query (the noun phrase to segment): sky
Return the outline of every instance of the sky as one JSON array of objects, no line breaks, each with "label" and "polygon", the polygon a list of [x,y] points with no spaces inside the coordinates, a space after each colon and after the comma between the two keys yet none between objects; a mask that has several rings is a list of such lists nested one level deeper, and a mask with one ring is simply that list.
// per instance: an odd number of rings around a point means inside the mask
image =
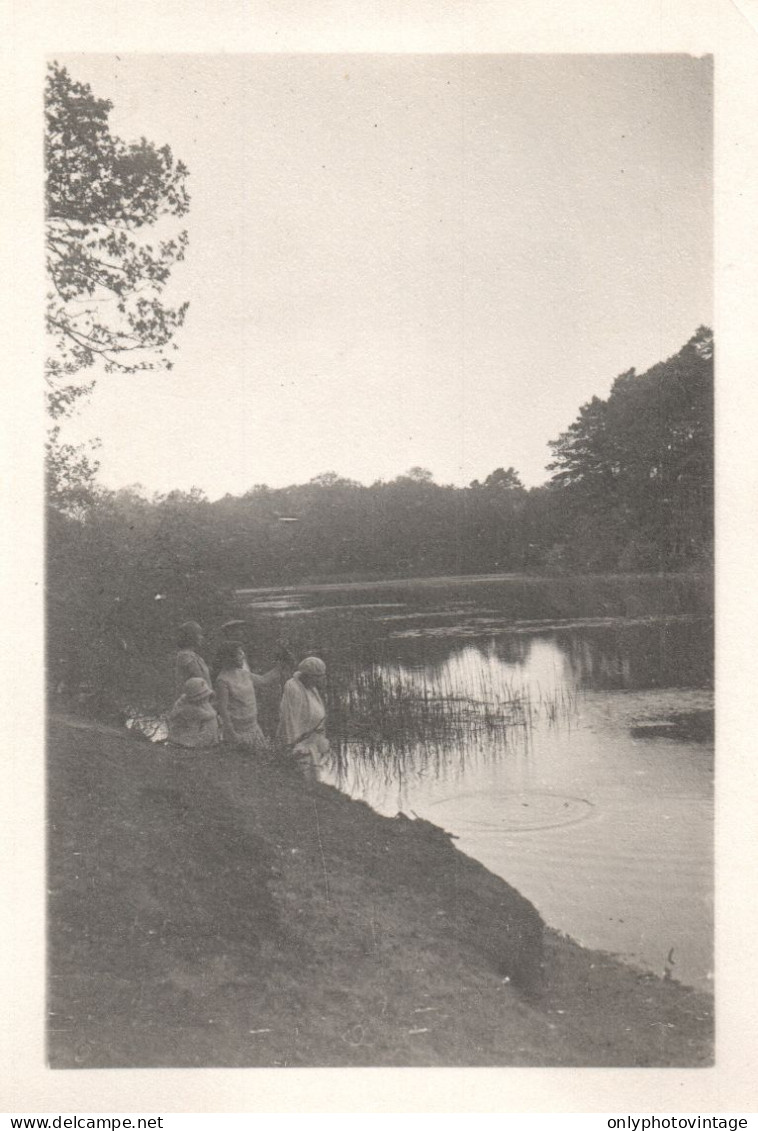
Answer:
[{"label": "sky", "polygon": [[528,487],[546,481],[549,447],[593,395],[606,396],[616,375],[633,367],[640,371],[676,352],[702,323],[712,325],[712,129],[710,60],[670,55],[184,55],[58,56],[74,77],[113,102],[111,130],[124,138],[166,144],[189,168],[188,258],[174,270],[167,298],[191,303],[171,372],[103,376],[65,438],[100,438],[101,481],[110,488],[139,483],[150,492],[201,487],[211,499],[264,483],[274,487],[303,482],[329,469],[368,484],[422,465],[441,483],[463,485],[501,466],[514,466]]}]

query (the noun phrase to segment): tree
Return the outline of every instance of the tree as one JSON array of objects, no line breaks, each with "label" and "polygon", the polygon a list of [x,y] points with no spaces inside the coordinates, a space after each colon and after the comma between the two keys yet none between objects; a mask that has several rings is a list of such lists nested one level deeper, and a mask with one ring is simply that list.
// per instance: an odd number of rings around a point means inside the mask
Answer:
[{"label": "tree", "polygon": [[524,487],[516,470],[511,465],[507,470],[500,467],[496,469],[487,476],[483,484],[484,488],[492,488],[500,490],[518,490],[523,491]]},{"label": "tree", "polygon": [[520,566],[524,557],[521,532],[521,515],[528,495],[515,469],[511,465],[507,470],[499,466],[482,481],[473,480],[463,494],[465,515],[464,553],[460,568],[512,569]]},{"label": "tree", "polygon": [[[166,352],[178,327],[183,324],[188,304],[170,307],[161,298],[173,266],[184,258],[188,238],[186,232],[156,234],[166,219],[187,214],[186,167],[174,159],[168,145],[158,148],[144,139],[130,145],[110,133],[108,123],[112,103],[95,97],[89,85],[74,81],[66,69],[53,62],[48,69],[45,104],[46,124],[46,258],[49,283],[46,318],[50,347],[46,370],[48,412],[55,421],[69,415],[92,389],[95,380],[83,380],[80,375],[98,365],[101,371],[130,373],[159,366],[172,367]],[[58,429],[52,428],[48,443],[48,471],[52,499],[59,501],[72,485],[79,489],[90,483],[97,465],[93,459],[61,443]]]},{"label": "tree", "polygon": [[392,482],[396,484],[434,485],[433,473],[429,469],[416,465],[408,470],[405,474],[396,477]]},{"label": "tree", "polygon": [[326,471],[315,476],[308,482],[312,485],[322,487],[359,487],[362,485],[357,481],[347,477],[343,477],[333,471]]},{"label": "tree", "polygon": [[408,470],[407,475],[409,479],[419,483],[433,483],[433,474],[429,469],[416,465]]},{"label": "tree", "polygon": [[73,445],[62,441],[60,437],[60,426],[56,424],[49,429],[46,447],[46,470],[48,502],[59,510],[66,510],[75,516],[90,503],[92,495],[92,487],[98,466],[93,454],[99,444],[98,440],[87,444]]},{"label": "tree", "polygon": [[[548,464],[548,470],[555,471],[552,481],[555,486],[581,486],[586,493],[606,497],[613,493],[615,481],[620,469],[618,455],[614,447],[616,439],[609,424],[609,403],[594,395],[590,402],[580,407],[578,417],[557,440],[548,442],[554,453],[553,461]],[[623,376],[635,377],[634,370]]]},{"label": "tree", "polygon": [[136,700],[159,711],[169,703],[172,687],[166,655],[177,625],[188,618],[218,624],[228,603],[213,557],[217,547],[210,524],[210,504],[199,489],[149,497],[138,484],[115,491],[98,490],[96,501],[78,517],[73,517],[70,508],[49,510],[47,549],[47,660],[52,684],[75,692],[87,685],[95,695],[93,705],[114,710]]},{"label": "tree", "polygon": [[705,551],[712,537],[713,481],[713,335],[708,328],[702,326],[677,354],[640,375],[632,369],[616,378],[607,400],[595,397],[583,407],[569,429],[550,445],[554,452],[552,489],[560,492],[567,513],[572,514],[574,565],[630,568],[677,567],[694,560]]}]

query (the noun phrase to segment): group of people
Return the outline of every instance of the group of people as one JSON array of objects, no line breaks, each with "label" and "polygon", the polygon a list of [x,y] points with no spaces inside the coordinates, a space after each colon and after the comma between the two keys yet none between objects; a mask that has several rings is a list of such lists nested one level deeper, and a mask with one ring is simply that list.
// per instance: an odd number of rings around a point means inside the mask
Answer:
[{"label": "group of people", "polygon": [[199,624],[191,621],[180,625],[175,667],[178,698],[168,716],[168,741],[173,746],[187,748],[209,748],[220,744],[262,752],[272,747],[259,725],[256,691],[286,680],[280,705],[276,744],[299,760],[306,775],[317,769],[330,750],[325,732],[325,708],[321,693],[325,684],[326,666],[320,658],[309,655],[292,673],[292,665],[282,659],[263,675],[251,672],[242,643],[233,637],[244,622],[231,621],[222,626],[224,637],[216,655],[212,673],[200,652],[203,642],[203,630]]}]

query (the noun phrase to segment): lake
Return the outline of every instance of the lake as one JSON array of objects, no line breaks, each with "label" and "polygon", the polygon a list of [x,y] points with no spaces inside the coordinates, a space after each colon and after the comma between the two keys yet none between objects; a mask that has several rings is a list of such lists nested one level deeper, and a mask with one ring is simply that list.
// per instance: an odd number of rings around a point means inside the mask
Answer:
[{"label": "lake", "polygon": [[380,812],[428,819],[455,835],[457,846],[513,885],[538,908],[546,923],[585,945],[617,954],[625,962],[702,989],[711,989],[713,973],[713,745],[710,724],[713,701],[713,627],[708,578],[662,577],[533,579],[487,577],[312,586],[299,589],[238,591],[239,611],[252,622],[263,651],[284,636],[298,654],[318,652],[329,666],[329,720],[334,753],[325,780]]}]

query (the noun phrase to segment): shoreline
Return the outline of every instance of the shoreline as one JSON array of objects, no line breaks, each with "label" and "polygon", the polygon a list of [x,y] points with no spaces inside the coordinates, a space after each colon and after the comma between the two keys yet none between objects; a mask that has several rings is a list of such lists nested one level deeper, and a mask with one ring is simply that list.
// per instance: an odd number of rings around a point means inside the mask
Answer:
[{"label": "shoreline", "polygon": [[713,1062],[713,1002],[709,995],[635,969],[545,927],[535,909],[513,888],[457,849],[447,833],[426,821],[384,817],[324,784],[308,785],[279,762],[261,763],[236,752],[175,754],[105,726],[52,716],[48,734],[50,846],[49,1008],[58,1020],[49,1036],[49,1063],[53,1068],[292,1066],[710,1066]]}]

